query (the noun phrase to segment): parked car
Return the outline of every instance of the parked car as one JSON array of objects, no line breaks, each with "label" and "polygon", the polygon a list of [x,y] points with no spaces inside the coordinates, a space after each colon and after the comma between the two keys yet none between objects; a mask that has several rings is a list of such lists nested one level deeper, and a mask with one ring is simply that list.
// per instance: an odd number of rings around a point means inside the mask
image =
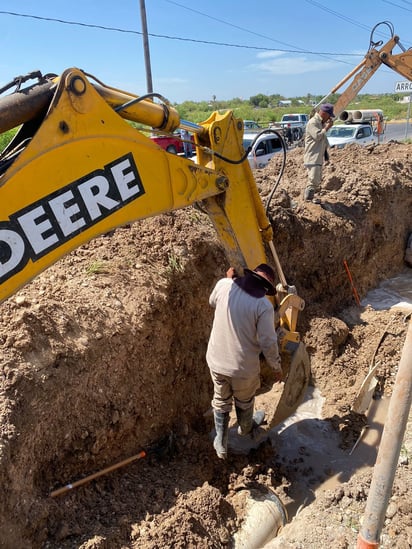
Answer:
[{"label": "parked car", "polygon": [[[183,155],[185,151],[184,150],[184,144],[182,138],[181,130],[176,130],[173,135],[153,135],[150,137],[153,141],[164,149],[168,152],[172,154],[176,154]],[[193,151],[194,146],[188,146],[193,150],[189,151],[189,155]],[[193,136],[189,137],[193,143]]]},{"label": "parked car", "polygon": [[261,126],[256,122],[252,120],[244,120],[244,131],[251,130],[257,130],[261,129]]},{"label": "parked car", "polygon": [[352,124],[337,124],[332,126],[326,133],[330,147],[342,148],[349,144],[354,143],[364,146],[373,143],[378,143],[378,138],[373,131],[372,125],[368,123]]},{"label": "parked car", "polygon": [[181,140],[180,133],[176,133],[173,135],[154,135],[150,137],[156,144],[160,146],[168,152],[174,154],[183,153],[183,144]]},{"label": "parked car", "polygon": [[274,155],[283,151],[285,144],[277,135],[269,133],[260,135],[257,138],[257,134],[251,133],[245,133],[243,137],[243,145],[246,151],[252,145],[252,149],[248,155],[248,161],[252,169],[262,168],[266,166],[270,160]]}]

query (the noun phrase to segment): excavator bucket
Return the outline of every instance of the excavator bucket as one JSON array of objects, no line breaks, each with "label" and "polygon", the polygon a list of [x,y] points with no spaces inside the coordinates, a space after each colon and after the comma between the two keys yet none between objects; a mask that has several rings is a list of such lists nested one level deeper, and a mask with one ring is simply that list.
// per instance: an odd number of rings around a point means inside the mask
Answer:
[{"label": "excavator bucket", "polygon": [[[273,377],[273,373],[262,357],[261,366],[261,389],[258,394],[264,396],[265,402],[264,406],[266,414],[266,420],[267,424],[264,429],[269,429],[283,422],[295,412],[299,405],[303,402],[310,379],[310,360],[305,345],[301,342],[292,345],[293,349],[281,352],[282,358],[282,366],[284,377],[283,390],[281,385],[274,383]],[[292,347],[289,342],[288,347]]]},{"label": "excavator bucket", "polygon": [[[274,384],[273,373],[268,367],[264,360],[261,361],[261,380],[262,392],[270,391],[269,401],[265,407],[267,423],[269,429],[285,420],[294,413],[303,400],[310,380],[310,360],[305,345],[301,342],[300,335],[297,331],[298,314],[305,308],[305,301],[296,294],[296,287],[287,285],[273,244],[271,248],[277,267],[278,274],[283,283],[277,286],[277,299],[279,303],[277,314],[279,319],[278,336],[280,340],[280,351],[284,382],[283,391],[279,395],[281,386]],[[284,292],[287,286],[288,290]]]},{"label": "excavator bucket", "polygon": [[272,418],[268,418],[268,424],[270,428],[284,421],[295,412],[299,405],[303,402],[310,379],[310,360],[305,345],[301,342],[299,342],[296,349],[293,353],[291,358],[283,391]]}]

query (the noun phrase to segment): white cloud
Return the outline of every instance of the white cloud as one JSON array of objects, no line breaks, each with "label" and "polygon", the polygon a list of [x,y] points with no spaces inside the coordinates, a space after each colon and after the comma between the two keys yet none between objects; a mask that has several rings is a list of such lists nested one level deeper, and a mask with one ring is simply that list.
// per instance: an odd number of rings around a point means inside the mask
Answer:
[{"label": "white cloud", "polygon": [[317,72],[320,71],[328,71],[337,67],[333,60],[329,60],[316,58],[312,58],[302,55],[287,56],[281,52],[264,52],[258,54],[257,58],[263,60],[249,66],[249,69],[257,72],[261,72],[278,75],[284,75],[288,74],[293,75]]},{"label": "white cloud", "polygon": [[263,52],[259,52],[256,57],[259,59],[274,58],[280,57],[286,55],[282,52],[278,51],[265,51]]}]

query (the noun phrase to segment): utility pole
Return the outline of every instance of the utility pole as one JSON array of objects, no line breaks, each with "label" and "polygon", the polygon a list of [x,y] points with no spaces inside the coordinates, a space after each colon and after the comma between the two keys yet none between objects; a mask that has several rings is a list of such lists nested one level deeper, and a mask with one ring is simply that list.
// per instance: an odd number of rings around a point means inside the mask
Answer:
[{"label": "utility pole", "polygon": [[153,91],[152,77],[151,68],[150,57],[148,36],[145,4],[145,0],[140,0],[140,8],[142,28],[144,53],[146,73],[147,93],[152,93]]}]

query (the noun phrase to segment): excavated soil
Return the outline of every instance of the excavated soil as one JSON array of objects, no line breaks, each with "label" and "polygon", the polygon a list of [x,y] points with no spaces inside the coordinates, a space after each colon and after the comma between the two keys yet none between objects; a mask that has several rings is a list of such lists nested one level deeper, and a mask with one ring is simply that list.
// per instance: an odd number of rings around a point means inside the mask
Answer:
[{"label": "excavated soil", "polygon": [[[207,300],[212,287],[228,268],[224,255],[207,215],[193,207],[120,228],[74,251],[1,305],[0,334],[1,363],[0,520],[0,548],[80,548],[84,549],[229,548],[245,516],[244,491],[266,486],[275,492],[286,507],[304,477],[310,481],[309,450],[297,436],[295,459],[280,459],[276,446],[267,441],[247,455],[231,454],[226,463],[216,458],[211,442],[212,418],[209,411],[212,387],[204,357],[213,316]],[[404,257],[408,236],[412,231],[412,165],[410,144],[389,143],[368,148],[353,146],[334,151],[324,173],[323,206],[302,202],[305,179],[302,148],[289,151],[284,174],[279,183],[280,157],[255,174],[263,200],[270,199],[269,211],[275,234],[275,245],[287,280],[307,303],[297,325],[311,357],[312,383],[323,396],[322,421],[332,429],[348,457],[367,419],[350,408],[374,357],[379,364],[377,398],[391,394],[407,330],[407,314],[401,310],[378,310],[358,304],[343,261],[347,262],[360,300],[382,281],[406,269]],[[320,487],[268,546],[299,549],[354,547],[369,488],[372,470],[369,466],[327,490],[321,490],[322,479],[314,479]],[[403,549],[412,546],[411,464],[412,436],[409,422],[382,533],[382,547]],[[54,497],[50,493],[131,457],[130,463]],[[148,455],[137,459],[142,448]]]}]

